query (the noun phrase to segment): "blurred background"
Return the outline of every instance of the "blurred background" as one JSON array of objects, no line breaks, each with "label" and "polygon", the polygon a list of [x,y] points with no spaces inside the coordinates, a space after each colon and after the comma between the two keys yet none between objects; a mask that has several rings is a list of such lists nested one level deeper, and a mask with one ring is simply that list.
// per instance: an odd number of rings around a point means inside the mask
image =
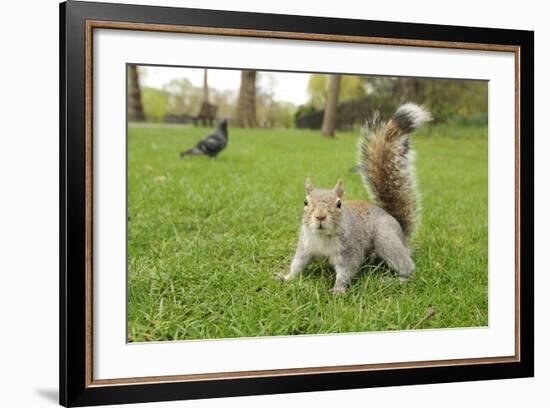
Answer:
[{"label": "blurred background", "polygon": [[398,105],[404,102],[414,102],[425,105],[434,115],[434,123],[487,125],[488,93],[487,81],[384,77],[356,75],[337,75],[221,69],[211,69],[128,65],[128,121],[135,122],[190,124],[212,126],[219,118],[230,118],[232,127],[259,128],[290,128],[319,129],[324,136],[333,136],[336,130],[351,130],[363,123],[364,119],[374,111],[380,111],[382,117],[390,117]]}]

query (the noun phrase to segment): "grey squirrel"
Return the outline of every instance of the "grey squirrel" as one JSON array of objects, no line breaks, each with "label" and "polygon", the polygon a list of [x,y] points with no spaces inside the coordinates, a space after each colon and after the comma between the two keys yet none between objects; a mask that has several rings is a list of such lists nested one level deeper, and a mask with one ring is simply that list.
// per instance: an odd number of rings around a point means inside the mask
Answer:
[{"label": "grey squirrel", "polygon": [[325,257],[335,269],[337,279],[330,293],[336,294],[345,292],[352,279],[366,259],[372,256],[381,258],[398,273],[402,283],[409,278],[415,267],[411,257],[408,241],[418,221],[419,215],[419,201],[413,165],[414,153],[410,145],[409,133],[431,119],[431,115],[422,107],[409,102],[399,107],[389,122],[381,122],[377,114],[368,120],[359,141],[359,163],[358,170],[374,204],[363,200],[343,201],[344,185],[340,179],[333,189],[316,189],[308,177],[305,183],[306,197],[304,201],[304,211],[297,248],[288,274],[278,276],[281,280],[288,281],[304,270],[314,257]]}]

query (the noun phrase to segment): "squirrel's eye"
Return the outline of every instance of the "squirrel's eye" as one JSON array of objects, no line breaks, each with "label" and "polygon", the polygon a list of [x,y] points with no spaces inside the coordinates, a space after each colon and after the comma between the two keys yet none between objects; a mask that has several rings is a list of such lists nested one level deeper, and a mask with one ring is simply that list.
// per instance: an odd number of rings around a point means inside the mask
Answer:
[{"label": "squirrel's eye", "polygon": [[342,203],[341,200],[338,200],[336,203],[337,208],[341,208]]},{"label": "squirrel's eye", "polygon": [[306,198],[304,201],[304,206],[307,206],[308,204],[308,202]]}]

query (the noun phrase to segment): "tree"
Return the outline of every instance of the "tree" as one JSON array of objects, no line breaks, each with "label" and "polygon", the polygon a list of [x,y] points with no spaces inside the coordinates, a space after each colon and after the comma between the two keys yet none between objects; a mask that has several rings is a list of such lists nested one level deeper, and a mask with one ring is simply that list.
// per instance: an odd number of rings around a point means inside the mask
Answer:
[{"label": "tree", "polygon": [[209,102],[208,74],[208,70],[204,69],[202,96],[202,100],[201,104],[200,109],[197,116],[197,121],[200,121],[204,125],[212,126],[213,122],[216,117],[217,111],[217,107]]},{"label": "tree", "polygon": [[241,70],[241,81],[238,102],[236,115],[234,123],[236,126],[245,127],[257,127],[256,110],[256,71],[252,70]]},{"label": "tree", "polygon": [[138,70],[136,65],[129,65],[128,72],[128,115],[130,120],[137,121],[144,121],[145,117],[142,102],[141,90],[139,80],[139,75]]},{"label": "tree", "polygon": [[209,97],[208,78],[208,70],[206,69],[204,69],[203,92],[203,103],[209,103]]},{"label": "tree", "polygon": [[[340,86],[338,96],[338,101],[341,102],[360,98],[366,96],[366,86],[367,82],[365,77],[354,75],[341,75]],[[328,92],[329,75],[321,74],[312,74],[309,78],[308,84],[309,104],[315,108],[320,110],[324,108]]]},{"label": "tree", "polygon": [[329,82],[328,91],[323,118],[322,131],[321,131],[323,136],[334,137],[334,133],[336,122],[336,115],[338,99],[338,96],[340,88],[341,76],[339,75],[331,75],[329,78]]}]

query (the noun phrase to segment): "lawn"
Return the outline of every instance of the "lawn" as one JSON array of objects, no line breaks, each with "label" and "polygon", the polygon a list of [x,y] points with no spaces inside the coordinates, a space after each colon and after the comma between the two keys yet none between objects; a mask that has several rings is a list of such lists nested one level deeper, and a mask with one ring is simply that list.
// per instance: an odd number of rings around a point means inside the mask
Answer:
[{"label": "lawn", "polygon": [[474,327],[488,325],[487,270],[488,261],[487,208],[488,198],[487,127],[433,126],[413,134],[413,144],[417,152],[416,163],[423,208],[421,225],[412,241],[416,270],[410,281],[403,285],[384,264],[365,265],[344,295],[336,296],[329,294],[335,274],[325,262],[314,263],[296,280],[283,284],[273,277],[289,268],[297,240],[303,206],[305,177],[310,176],[317,187],[333,187],[339,177],[344,180],[347,199],[368,197],[358,175],[348,171],[355,164],[357,133],[338,133],[334,139],[321,138],[318,132],[304,130],[230,129],[229,146],[216,160],[203,157],[178,158],[179,151],[192,146],[208,129],[198,127],[178,128],[130,127],[128,133],[128,341],[154,341],[413,329],[432,305],[436,314],[416,328]]}]

